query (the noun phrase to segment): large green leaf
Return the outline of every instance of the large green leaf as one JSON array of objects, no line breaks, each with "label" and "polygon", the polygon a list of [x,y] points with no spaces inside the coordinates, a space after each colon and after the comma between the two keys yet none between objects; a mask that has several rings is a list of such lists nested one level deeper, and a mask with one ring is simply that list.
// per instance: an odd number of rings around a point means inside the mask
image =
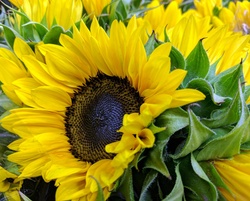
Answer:
[{"label": "large green leaf", "polygon": [[171,69],[173,70],[177,68],[180,69],[185,69],[186,63],[186,62],[183,56],[179,50],[173,46],[172,45],[171,51],[169,56],[171,60]]},{"label": "large green leaf", "polygon": [[228,97],[234,97],[238,90],[238,81],[242,76],[242,65],[240,64],[235,67],[231,68],[217,75],[211,82],[213,84],[215,91],[215,93],[221,96]]},{"label": "large green leaf", "polygon": [[177,153],[176,153],[171,156],[175,159],[186,156],[187,155],[198,148],[200,145],[206,141],[216,133],[201,123],[199,119],[192,111],[193,110],[188,110],[189,116],[189,129],[185,144],[181,149],[179,148]]},{"label": "large green leaf", "polygon": [[169,171],[166,165],[164,160],[165,160],[163,156],[163,152],[164,152],[166,146],[166,142],[164,141],[158,140],[154,143],[157,145],[150,149],[143,168],[145,169],[150,168],[148,169],[153,169],[159,172],[163,175],[168,178],[171,178]]},{"label": "large green leaf", "polygon": [[176,175],[176,179],[174,187],[170,193],[167,197],[162,200],[164,201],[182,201],[184,194],[184,188],[181,177],[179,169],[179,163],[176,167],[175,171]]},{"label": "large green leaf", "polygon": [[109,16],[110,23],[116,19],[117,20],[125,21],[126,18],[127,20],[128,12],[124,3],[122,0],[116,0],[111,3],[111,6]]},{"label": "large green leaf", "polygon": [[32,30],[35,35],[33,38],[34,38],[34,40],[38,42],[43,40],[44,37],[49,30],[43,25],[41,23],[33,22],[29,22],[23,25],[24,27],[28,26],[32,28]]},{"label": "large green leaf", "polygon": [[209,160],[214,159],[231,157],[236,154],[240,153],[240,149],[242,141],[242,137],[248,132],[249,127],[249,123],[248,121],[248,125],[247,122],[239,127],[235,128],[227,134],[213,139],[206,144],[201,150],[197,150],[198,154],[197,152],[196,158],[198,161]]},{"label": "large green leaf", "polygon": [[190,81],[195,78],[205,78],[208,72],[209,68],[209,60],[206,52],[203,46],[201,41],[199,41],[195,48],[192,51],[188,56],[186,60],[186,70],[188,71],[186,76],[183,82],[185,86],[189,81]]},{"label": "large green leaf", "polygon": [[15,31],[15,30],[10,27],[4,25],[0,25],[3,26],[4,31],[4,35],[7,42],[10,48],[11,47],[13,50],[14,41],[16,37],[22,38],[20,34]]},{"label": "large green leaf", "polygon": [[45,35],[43,39],[43,41],[46,45],[46,43],[55,44],[60,44],[59,39],[61,34],[65,34],[70,36],[73,34],[69,31],[66,31],[63,29],[64,28],[58,25],[56,25],[52,27]]},{"label": "large green leaf", "polygon": [[172,108],[174,109],[169,109],[164,112],[158,117],[157,118],[155,124],[156,125],[159,127],[163,127],[167,128],[162,132],[162,138],[166,139],[177,131],[180,130],[188,125],[189,123],[188,113],[184,110],[180,108]]},{"label": "large green leaf", "polygon": [[186,200],[190,200],[213,201],[217,200],[218,196],[218,194],[215,186],[209,179],[199,164],[195,159],[192,154],[183,159],[180,163],[180,172],[184,186],[185,188],[191,190],[187,192],[192,192],[191,194],[189,193],[185,193],[185,196]]}]

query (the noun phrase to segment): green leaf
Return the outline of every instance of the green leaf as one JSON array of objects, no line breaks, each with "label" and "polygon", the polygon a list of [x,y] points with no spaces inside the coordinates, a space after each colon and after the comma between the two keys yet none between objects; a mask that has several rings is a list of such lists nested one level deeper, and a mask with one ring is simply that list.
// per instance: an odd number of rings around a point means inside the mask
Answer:
[{"label": "green leaf", "polygon": [[195,78],[205,78],[208,72],[209,68],[209,60],[206,52],[202,44],[202,41],[199,41],[195,48],[192,51],[188,56],[186,60],[186,66],[187,74],[183,82],[185,86],[190,80],[191,80]]},{"label": "green leaf", "polygon": [[219,58],[216,62],[211,65],[210,64],[209,70],[205,78],[206,80],[210,81],[214,79],[216,74],[216,69],[218,62],[219,64],[220,59]]},{"label": "green leaf", "polygon": [[238,90],[238,81],[241,77],[242,73],[242,65],[240,64],[235,67],[230,68],[227,70],[217,75],[211,82],[211,83],[214,87],[215,91],[215,93],[221,96],[228,97],[234,97]]},{"label": "green leaf", "polygon": [[61,34],[65,34],[70,36],[73,34],[69,31],[65,31],[61,26],[56,25],[52,27],[45,35],[43,39],[43,41],[46,45],[46,43],[56,44],[60,44],[59,41],[60,36]]},{"label": "green leaf", "polygon": [[240,103],[240,96],[238,91],[237,93],[232,101],[229,102],[231,103],[226,102],[220,106],[222,107],[216,110],[215,110],[211,113],[211,117],[208,119],[202,119],[202,123],[203,123],[210,128],[216,128],[224,126],[231,125],[238,122],[240,115],[241,112],[239,107]]},{"label": "green leaf", "polygon": [[218,188],[223,188],[230,192],[230,190],[224,182],[221,177],[212,163],[213,162],[205,161],[199,163],[203,170],[214,185]]},{"label": "green leaf", "polygon": [[97,201],[104,201],[105,200],[104,197],[102,188],[98,180],[94,177],[90,175],[91,178],[94,179],[98,187],[97,195],[96,200]]},{"label": "green leaf", "polygon": [[240,148],[242,141],[242,137],[248,132],[249,128],[249,122],[245,123],[239,127],[235,128],[227,134],[213,139],[206,144],[205,144],[203,149],[199,151],[197,150],[198,154],[197,152],[196,159],[199,161],[208,160],[222,158],[226,158],[231,157],[236,154],[240,153]]},{"label": "green leaf", "polygon": [[179,163],[176,167],[175,171],[176,175],[176,179],[174,187],[170,193],[167,197],[162,200],[164,201],[182,201],[182,199],[184,195],[184,188],[181,177],[179,169]]},{"label": "green leaf", "polygon": [[189,127],[188,136],[186,140],[185,145],[180,149],[176,149],[180,151],[171,156],[175,159],[186,156],[187,155],[198,148],[201,144],[208,140],[211,136],[215,135],[215,133],[210,129],[201,123],[199,119],[192,111],[193,110],[188,110],[189,116]]},{"label": "green leaf", "polygon": [[41,41],[49,30],[43,25],[41,23],[33,22],[29,22],[23,25],[24,26],[32,26],[34,32],[36,32],[36,34],[39,38],[36,39],[37,42]]},{"label": "green leaf", "polygon": [[163,138],[167,139],[170,135],[174,134],[176,131],[180,130],[188,125],[189,123],[188,113],[184,110],[180,108],[172,108],[174,109],[169,109],[165,111],[158,117],[157,118],[155,122],[155,125],[159,127],[164,127],[167,129],[162,132]]},{"label": "green leaf", "polygon": [[116,0],[111,3],[110,13],[109,15],[110,23],[112,23],[115,19],[123,21],[126,19],[127,19],[128,13],[125,5],[123,4],[125,3],[121,0]]},{"label": "green leaf", "polygon": [[152,184],[152,183],[156,181],[155,180],[158,174],[156,171],[152,170],[150,170],[146,176],[143,182],[142,189],[140,196],[139,201],[151,201],[152,199],[150,195],[150,192],[148,190]]},{"label": "green leaf", "polygon": [[[206,96],[205,100],[198,102],[198,104],[197,105],[193,105],[192,108],[197,115],[208,118],[210,117],[212,111],[220,108],[219,106],[224,103],[227,98],[219,96],[220,95],[215,94],[214,90],[212,86],[207,80],[200,78],[195,78],[188,83],[187,88],[191,88],[196,89],[200,91]],[[197,106],[199,107],[194,107]]]},{"label": "green leaf", "polygon": [[246,101],[250,96],[250,85],[249,85],[245,87],[244,96]]},{"label": "green leaf", "polygon": [[[245,120],[246,122],[247,120],[250,115],[249,116],[249,111],[245,101],[244,93],[243,95],[242,91],[241,84],[239,80],[238,85],[239,95],[240,99],[241,113],[240,118],[236,126],[237,127],[238,127],[244,124]],[[250,140],[250,138],[248,138],[248,140],[244,140],[243,138],[243,142],[247,142],[246,141]]]},{"label": "green leaf", "polygon": [[38,34],[31,23],[28,23],[31,21],[27,18],[21,17],[21,20],[20,33],[23,37],[26,40],[35,42],[33,41],[40,41],[39,35]]},{"label": "green leaf", "polygon": [[7,26],[3,25],[0,26],[3,26],[4,31],[4,35],[7,42],[9,46],[13,49],[14,41],[16,37],[18,37],[22,38],[19,33],[18,33],[13,29]]},{"label": "green leaf", "polygon": [[241,150],[246,150],[246,151],[250,150],[250,141],[249,141],[247,142],[246,142],[242,144],[241,145]]},{"label": "green leaf", "polygon": [[134,198],[133,179],[131,167],[128,167],[125,171],[120,179],[119,181],[118,179],[119,185],[118,189],[115,190],[118,190],[123,195],[126,201],[132,201],[136,200]]},{"label": "green leaf", "polygon": [[[213,183],[211,182],[199,164],[195,159],[192,154],[189,156],[184,158],[180,163],[180,172],[184,186],[185,188],[189,189],[193,192],[192,197],[195,196],[196,200],[205,200],[203,201],[210,200],[217,200],[218,196],[217,190]],[[188,192],[185,196],[186,200],[190,200]]]},{"label": "green leaf", "polygon": [[170,179],[171,177],[167,167],[164,161],[163,152],[164,151],[166,146],[166,142],[164,141],[158,140],[154,143],[157,145],[150,149],[143,168],[146,169],[146,168],[153,169],[159,172],[166,177]]},{"label": "green leaf", "polygon": [[23,201],[32,201],[32,200],[28,198],[25,194],[20,191],[19,190],[20,197],[21,197]]},{"label": "green leaf", "polygon": [[11,101],[5,94],[1,93],[1,90],[0,92],[0,107],[1,107],[5,110],[9,110],[15,108],[19,107]]},{"label": "green leaf", "polygon": [[173,46],[172,45],[171,51],[169,56],[171,60],[171,68],[172,70],[177,68],[180,69],[185,69],[185,64],[186,66],[185,60],[183,56],[179,50],[178,50]]},{"label": "green leaf", "polygon": [[154,133],[152,134],[160,133],[160,132],[165,130],[167,128],[163,127],[160,127],[156,126],[153,122],[148,128]]},{"label": "green leaf", "polygon": [[155,37],[155,33],[153,32],[149,38],[146,44],[145,43],[145,48],[147,56],[150,56],[154,49],[159,45],[156,40]]},{"label": "green leaf", "polygon": [[206,96],[210,96],[212,102],[216,105],[220,105],[225,101],[226,97],[222,97],[216,94],[215,93],[213,88],[211,84],[207,81],[201,78],[198,78],[194,79],[188,83],[187,87],[190,88],[196,89],[200,91],[206,95]]}]

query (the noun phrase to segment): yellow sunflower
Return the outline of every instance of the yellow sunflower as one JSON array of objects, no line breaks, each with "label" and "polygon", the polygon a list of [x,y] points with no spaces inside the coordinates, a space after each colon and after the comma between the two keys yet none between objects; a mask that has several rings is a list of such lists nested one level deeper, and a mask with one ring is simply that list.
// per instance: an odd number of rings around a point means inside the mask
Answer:
[{"label": "yellow sunflower", "polygon": [[209,0],[211,1],[203,0],[194,0],[194,4],[195,8],[194,9],[190,9],[186,12],[191,12],[196,14],[201,17],[203,17],[210,16],[211,18],[212,19],[214,15],[214,9],[217,8],[219,9],[222,8],[222,0]]},{"label": "yellow sunflower", "polygon": [[248,1],[238,1],[234,2],[230,2],[228,6],[229,7],[223,7],[217,12],[219,12],[218,16],[216,16],[214,21],[212,22],[216,25],[214,26],[219,26],[222,24],[228,24],[231,30],[235,32],[241,32],[244,34],[249,34],[250,30],[250,2]]},{"label": "yellow sunflower", "polygon": [[[157,0],[153,0],[152,2],[147,5],[147,7],[149,10],[145,12],[143,18],[138,18],[138,23],[142,23],[145,21],[149,22],[148,23],[148,28],[147,26],[148,33],[150,33],[151,34],[154,29],[154,33],[155,32],[158,39],[164,41],[164,30],[166,29],[168,30],[172,28],[179,22],[182,17],[182,12],[178,5],[177,1],[173,1],[168,5],[166,9],[165,9],[163,4],[162,4]],[[173,17],[168,17],[170,16],[175,16]]]},{"label": "yellow sunflower", "polygon": [[239,200],[249,200],[250,198],[249,192],[248,188],[245,187],[248,186],[250,182],[250,162],[249,164],[250,158],[250,152],[248,151],[249,152],[244,152],[240,154],[233,157],[232,159],[224,160],[219,161],[219,160],[215,161],[214,164],[218,172],[221,176],[226,185],[228,186],[231,192],[230,192],[225,189],[221,188],[220,190],[223,195],[228,201]]},{"label": "yellow sunflower", "polygon": [[[30,90],[35,87],[40,86],[40,84],[32,78],[30,74],[27,70],[26,68],[18,57],[20,57],[24,54],[28,54],[32,55],[38,59],[38,60],[43,61],[43,57],[36,47],[35,48],[35,52],[33,52],[27,43],[17,38],[19,42],[17,47],[17,43],[15,43],[13,48],[14,48],[15,53],[14,53],[10,50],[4,48],[0,48],[0,62],[4,63],[8,66],[8,70],[7,68],[2,68],[2,73],[0,73],[0,79],[2,83],[3,83],[1,87],[5,94],[15,103],[20,106],[24,105],[23,104],[22,99],[21,101],[19,97],[20,95],[18,94],[27,94],[27,90]],[[29,79],[29,82],[25,81]]]},{"label": "yellow sunflower", "polygon": [[85,9],[91,18],[93,18],[93,16],[100,16],[100,15],[105,7],[111,3],[111,0],[82,0],[82,2],[84,6]]},{"label": "yellow sunflower", "polygon": [[[250,71],[249,64],[250,66],[249,48],[250,48],[249,44],[250,36],[248,35],[243,35],[240,33],[235,33],[231,31],[228,25],[224,25],[214,28],[211,23],[210,16],[201,17],[192,12],[190,12],[176,18],[180,20],[177,21],[172,25],[170,29],[166,28],[170,23],[162,17],[152,10],[148,18],[146,13],[145,18],[140,19],[140,23],[145,22],[149,23],[151,27],[150,29],[155,31],[158,39],[163,40],[164,38],[164,31],[165,29],[169,39],[173,46],[177,48],[186,58],[197,44],[199,40],[202,40],[205,49],[209,58],[210,64],[214,64],[215,62],[219,61],[216,67],[216,75],[238,64],[244,60],[243,67],[243,71],[246,85],[250,85]],[[154,9],[163,10],[160,12],[164,13],[164,7],[158,7]],[[170,9],[170,7],[167,7],[166,10]],[[167,17],[169,19],[168,14]]]},{"label": "yellow sunflower", "polygon": [[[10,0],[11,3],[16,6],[19,10],[23,12],[28,16],[31,21],[38,22],[42,22],[45,18],[46,20],[45,24],[46,23],[48,28],[52,28],[50,27],[55,23],[61,26],[65,29],[69,29],[72,25],[74,23],[80,21],[80,20],[82,16],[83,8],[82,1],[80,0],[24,0]],[[20,21],[19,16],[18,15],[16,19]]]},{"label": "yellow sunflower", "polygon": [[[73,38],[62,34],[60,38],[61,45],[45,44],[39,44],[37,54],[32,51],[25,42],[17,38],[14,44],[14,51],[17,56],[25,65],[25,69],[21,66],[16,66],[17,61],[11,57],[0,62],[6,66],[6,70],[0,80],[5,84],[18,87],[5,90],[6,94],[16,94],[13,100],[21,102],[25,107],[11,110],[9,115],[1,120],[2,126],[9,131],[18,134],[20,138],[9,145],[9,149],[17,151],[9,156],[9,160],[21,166],[19,179],[41,176],[47,182],[54,180],[57,187],[56,200],[96,200],[98,188],[97,180],[102,189],[105,199],[108,198],[116,180],[120,177],[138,152],[153,146],[155,138],[153,133],[148,127],[157,116],[167,109],[181,106],[206,98],[201,92],[193,89],[177,89],[183,80],[187,72],[179,69],[170,72],[170,60],[169,55],[172,44],[168,43],[158,46],[148,57],[144,46],[146,39],[144,26],[137,27],[136,19],[132,18],[126,27],[122,22],[114,21],[111,26],[109,35],[100,27],[95,17],[89,30],[82,21],[79,30],[74,26]],[[21,72],[20,77],[12,76],[13,69]],[[8,59],[10,63],[3,63]]]},{"label": "yellow sunflower", "polygon": [[[220,60],[217,66],[216,71],[217,74],[222,72],[232,67],[244,60],[243,67],[243,71],[246,85],[250,85],[250,56],[249,58],[250,45],[249,41],[250,39],[248,34],[250,29],[250,2],[246,1],[238,1],[229,3],[228,7],[222,7],[222,1],[220,0],[207,1],[203,0],[199,1],[194,1],[195,6],[195,10],[192,10],[194,14],[200,17],[210,17],[212,25],[215,27],[210,33],[208,37],[204,41],[204,45],[208,52],[209,58],[212,64],[220,58]],[[247,103],[250,103],[250,96],[247,101]]]},{"label": "yellow sunflower", "polygon": [[19,190],[20,190],[22,182],[13,183],[11,180],[13,180],[17,178],[17,175],[14,174],[6,170],[0,166],[0,194],[3,193],[7,200],[10,200],[21,201],[18,191]]}]

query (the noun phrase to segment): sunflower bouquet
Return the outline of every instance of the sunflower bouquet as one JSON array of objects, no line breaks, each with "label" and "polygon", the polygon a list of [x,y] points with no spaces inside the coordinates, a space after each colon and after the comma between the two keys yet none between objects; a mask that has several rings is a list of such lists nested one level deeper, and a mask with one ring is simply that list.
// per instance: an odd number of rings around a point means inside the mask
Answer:
[{"label": "sunflower bouquet", "polygon": [[250,59],[249,55],[250,47],[250,5],[249,1],[235,2],[216,0],[173,1],[109,0],[104,1],[74,0],[10,0],[11,5],[3,4],[1,8],[0,70],[0,201],[54,200],[59,201],[98,200],[124,200],[128,201],[161,200],[169,201],[196,200],[212,201],[221,200],[248,200],[250,183]]}]

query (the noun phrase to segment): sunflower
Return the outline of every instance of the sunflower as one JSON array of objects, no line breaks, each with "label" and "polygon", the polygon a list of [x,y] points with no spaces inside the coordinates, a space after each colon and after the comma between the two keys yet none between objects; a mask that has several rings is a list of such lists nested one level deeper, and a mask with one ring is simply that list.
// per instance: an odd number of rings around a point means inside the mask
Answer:
[{"label": "sunflower", "polygon": [[[146,14],[143,19],[140,19],[140,23],[145,22],[145,21],[150,24],[149,28],[155,30],[157,35],[157,39],[164,40],[165,30],[168,37],[173,46],[177,48],[181,52],[186,59],[188,56],[200,40],[201,40],[209,58],[210,64],[214,64],[218,62],[216,66],[216,75],[238,64],[242,61],[244,61],[243,66],[243,72],[246,83],[246,85],[250,85],[250,70],[248,67],[250,63],[250,59],[248,55],[250,46],[249,45],[250,35],[242,35],[242,33],[235,33],[231,31],[229,25],[224,25],[216,27],[213,27],[211,23],[211,17],[209,16],[202,17],[197,15],[195,12],[191,11],[184,14],[183,13],[181,17],[177,18],[180,21],[175,22],[170,29],[167,28],[169,23],[168,20],[164,21],[165,18],[158,16],[157,12],[153,12],[153,9],[150,13],[150,18]],[[170,10],[171,3],[165,10],[165,11]],[[250,97],[247,102],[248,104],[250,101]],[[158,7],[154,9],[161,10]],[[149,19],[154,19],[152,21]],[[160,12],[164,13],[164,11]]]},{"label": "sunflower", "polygon": [[82,2],[84,6],[85,9],[90,16],[92,19],[93,17],[94,16],[100,16],[104,8],[111,3],[111,0],[82,0]]},{"label": "sunflower", "polygon": [[[27,93],[26,91],[32,89],[32,87],[36,87],[41,85],[33,79],[30,74],[27,70],[26,68],[18,57],[19,56],[21,57],[22,54],[29,54],[33,55],[38,59],[44,60],[43,59],[36,46],[35,51],[35,52],[32,51],[28,44],[23,41],[19,39],[16,39],[20,41],[18,47],[15,43],[14,48],[15,53],[14,53],[10,50],[4,48],[0,48],[0,61],[8,66],[8,69],[3,67],[1,75],[0,73],[0,79],[2,83],[1,87],[4,92],[13,102],[19,106],[23,106],[23,102],[20,99],[18,94]],[[25,82],[25,80],[29,80],[29,83]],[[21,84],[22,90],[18,85]]]},{"label": "sunflower", "polygon": [[194,9],[190,9],[186,12],[191,12],[196,14],[201,17],[210,16],[212,20],[215,10],[213,9],[218,8],[218,9],[222,8],[222,0],[213,0],[209,1],[205,0],[194,0]]},{"label": "sunflower", "polygon": [[[45,25],[49,28],[51,28],[56,22],[56,24],[61,26],[65,29],[69,29],[72,25],[74,23],[80,21],[80,20],[82,16],[83,8],[82,1],[80,0],[45,0],[25,0],[27,1],[19,0],[10,0],[10,2],[14,5],[22,12],[32,21],[40,23],[45,21]],[[17,14],[17,20],[20,21],[19,17]],[[66,15],[62,13],[67,13],[67,15]]]},{"label": "sunflower", "polygon": [[219,9],[218,14],[215,18],[214,23],[217,27],[218,26],[222,24],[228,24],[231,30],[235,32],[240,32],[244,34],[249,34],[250,28],[250,19],[249,15],[250,9],[250,2],[246,1],[241,1],[243,2],[238,1],[236,2],[230,2],[228,6],[229,7],[221,7],[223,8]]},{"label": "sunflower", "polygon": [[[149,22],[147,27],[148,33],[152,33],[153,29],[156,34],[156,37],[160,40],[164,41],[164,30],[166,29],[168,30],[174,27],[179,21],[182,17],[182,13],[177,1],[173,1],[168,5],[166,9],[165,9],[163,4],[162,4],[157,0],[153,0],[152,2],[147,5],[148,10],[145,12],[143,18],[138,18],[138,23],[143,23],[143,21],[145,21]],[[169,16],[175,16],[170,18]]]},{"label": "sunflower", "polygon": [[[98,192],[98,186],[102,189],[105,199],[108,198],[115,182],[123,173],[137,153],[153,146],[155,137],[153,131],[148,128],[154,119],[166,109],[182,106],[206,98],[201,92],[193,89],[177,89],[186,75],[186,71],[179,69],[170,72],[170,60],[169,55],[171,48],[171,43],[160,44],[148,57],[144,45],[146,41],[145,36],[146,32],[144,26],[137,27],[135,17],[130,20],[127,27],[121,22],[114,21],[111,26],[109,36],[100,26],[94,17],[90,31],[82,21],[79,30],[74,26],[73,38],[62,34],[60,38],[61,46],[50,44],[40,44],[36,47],[43,57],[38,57],[22,40],[17,38],[14,45],[14,52],[27,68],[19,71],[26,73],[14,78],[10,76],[12,68],[7,68],[0,80],[4,83],[11,84],[19,87],[10,91],[10,93],[15,93],[14,100],[19,100],[25,107],[11,110],[9,115],[1,120],[2,126],[9,131],[17,134],[21,137],[9,145],[9,148],[16,151],[7,158],[21,166],[18,179],[22,179],[40,176],[47,182],[54,180],[57,187],[56,200],[75,200],[86,199],[95,200]],[[12,66],[13,62],[12,57],[8,59]],[[8,94],[8,88],[4,91]],[[24,51],[22,47],[26,47]]]},{"label": "sunflower", "polygon": [[[210,17],[213,28],[209,33],[209,35],[203,40],[205,49],[207,49],[209,58],[211,63],[215,63],[216,61],[220,59],[216,69],[216,73],[218,74],[234,66],[239,63],[243,60],[243,72],[246,84],[246,85],[250,85],[250,67],[249,69],[250,61],[249,53],[250,49],[249,36],[250,19],[249,15],[250,9],[250,2],[246,1],[229,2],[228,7],[222,7],[222,0],[214,1],[204,1],[194,1],[195,7],[192,13],[200,17]],[[247,101],[247,103],[250,103],[250,96]]]},{"label": "sunflower", "polygon": [[223,160],[215,160],[214,165],[221,176],[226,185],[229,187],[230,191],[226,189],[221,188],[220,190],[223,195],[228,200],[249,200],[250,196],[249,195],[248,188],[247,190],[246,185],[248,185],[250,181],[250,162],[249,164],[250,158],[250,152],[248,151],[249,152],[244,152],[235,156],[231,159]]},{"label": "sunflower", "polygon": [[14,174],[6,170],[0,166],[0,197],[2,192],[3,194],[4,192],[4,198],[5,196],[8,200],[12,200],[19,201],[21,200],[19,195],[18,190],[20,190],[22,182],[14,183],[11,181],[17,178],[17,175]]}]

